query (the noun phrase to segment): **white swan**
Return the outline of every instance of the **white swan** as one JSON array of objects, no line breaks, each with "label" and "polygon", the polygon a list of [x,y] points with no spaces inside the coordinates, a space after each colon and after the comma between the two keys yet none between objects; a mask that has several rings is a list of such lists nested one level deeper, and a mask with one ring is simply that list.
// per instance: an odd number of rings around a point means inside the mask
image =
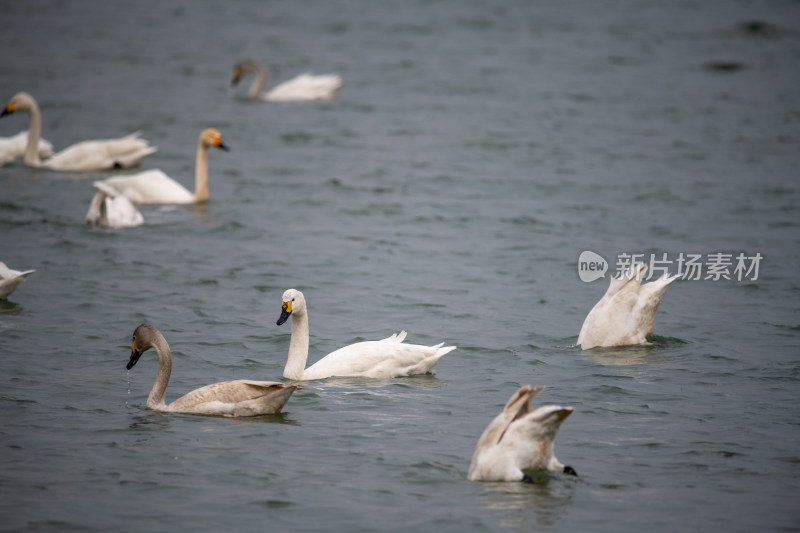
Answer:
[{"label": "white swan", "polygon": [[[0,137],[0,166],[24,157],[25,152],[28,139],[28,131],[21,131],[16,135],[9,137]],[[40,138],[38,144],[37,150],[39,157],[45,159],[53,155],[53,146],[49,141]]]},{"label": "white swan", "polygon": [[309,329],[307,308],[303,293],[294,289],[289,289],[283,293],[282,313],[276,324],[281,326],[291,315],[292,327],[288,359],[282,375],[286,378],[296,380],[312,380],[336,376],[345,377],[353,377],[388,378],[432,372],[439,359],[457,347],[440,344],[433,346],[415,345],[402,342],[406,335],[405,331],[382,340],[361,342],[349,345],[332,352],[308,368],[305,368],[309,344]]},{"label": "white swan", "polygon": [[667,276],[666,273],[651,283],[641,284],[647,265],[640,263],[636,263],[618,277],[611,279],[609,287],[604,295],[587,315],[579,334],[577,344],[584,350],[599,346],[603,347],[620,346],[647,343],[646,337],[653,333],[657,310],[668,287],[678,276]]},{"label": "white swan", "polygon": [[0,299],[4,299],[14,292],[18,286],[22,283],[27,276],[36,270],[19,271],[11,269],[4,263],[0,261]]},{"label": "white swan", "polygon": [[150,170],[130,175],[114,176],[93,184],[97,187],[103,187],[127,198],[135,204],[186,204],[206,202],[210,197],[208,182],[208,149],[213,146],[227,151],[229,149],[223,142],[220,132],[214,128],[207,128],[200,133],[196,154],[195,175],[195,189],[194,194],[160,170]]},{"label": "white swan", "polygon": [[165,403],[164,396],[171,375],[172,361],[170,347],[161,333],[154,327],[148,324],[140,324],[133,333],[131,356],[126,368],[130,370],[137,362],[142,353],[151,347],[155,348],[158,358],[158,372],[155,383],[150,393],[146,404],[148,408],[159,411],[239,417],[278,413],[297,387],[293,385],[288,386],[279,382],[242,380],[219,382],[199,388],[181,397],[169,404]]},{"label": "white swan", "polygon": [[70,146],[53,155],[45,161],[41,161],[38,150],[41,133],[41,115],[35,99],[27,93],[19,92],[11,99],[0,116],[26,111],[29,115],[29,132],[24,157],[25,164],[34,167],[46,167],[54,170],[75,171],[93,171],[117,168],[127,168],[137,166],[143,158],[157,151],[157,147],[151,146],[143,139],[139,138],[139,132],[117,139],[93,140],[81,142]]},{"label": "white swan", "polygon": [[92,199],[90,206],[85,218],[86,225],[114,228],[135,227],[143,224],[144,220],[141,213],[128,198],[107,187],[102,183],[95,183],[95,187],[99,189]]},{"label": "white swan", "polygon": [[303,74],[276,86],[268,92],[263,92],[267,76],[266,68],[258,61],[251,59],[244,59],[235,64],[233,72],[232,85],[236,85],[243,76],[251,72],[255,72],[255,78],[248,92],[248,97],[262,100],[280,102],[326,100],[331,100],[336,97],[343,84],[341,77],[335,74],[321,75]]},{"label": "white swan", "polygon": [[573,475],[577,475],[574,469],[559,462],[553,451],[553,442],[562,422],[575,410],[571,407],[548,405],[532,409],[532,398],[545,387],[534,388],[526,384],[513,394],[501,413],[491,421],[479,439],[473,455],[468,473],[468,479],[472,481],[526,481],[531,480],[525,470],[546,469]]}]

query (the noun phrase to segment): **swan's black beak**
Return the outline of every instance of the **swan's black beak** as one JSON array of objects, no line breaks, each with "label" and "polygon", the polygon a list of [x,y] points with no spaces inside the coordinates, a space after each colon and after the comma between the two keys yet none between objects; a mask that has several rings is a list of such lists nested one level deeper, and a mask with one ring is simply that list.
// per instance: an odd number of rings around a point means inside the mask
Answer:
[{"label": "swan's black beak", "polygon": [[280,326],[286,322],[290,316],[292,311],[291,302],[284,302],[282,305],[282,311],[280,316],[276,324]]},{"label": "swan's black beak", "polygon": [[216,147],[221,149],[225,151],[229,151],[230,150],[228,146],[221,142],[218,144],[216,144]]},{"label": "swan's black beak", "polygon": [[14,111],[9,111],[8,108],[4,108],[2,112],[1,114],[0,112],[0,117],[12,114],[13,112]]},{"label": "swan's black beak", "polygon": [[129,361],[127,365],[126,364],[126,369],[129,370],[137,363],[142,353],[134,349],[132,349]]},{"label": "swan's black beak", "polygon": [[238,83],[241,77],[240,75],[236,74],[235,74],[232,79],[231,82],[231,86],[236,86]]}]

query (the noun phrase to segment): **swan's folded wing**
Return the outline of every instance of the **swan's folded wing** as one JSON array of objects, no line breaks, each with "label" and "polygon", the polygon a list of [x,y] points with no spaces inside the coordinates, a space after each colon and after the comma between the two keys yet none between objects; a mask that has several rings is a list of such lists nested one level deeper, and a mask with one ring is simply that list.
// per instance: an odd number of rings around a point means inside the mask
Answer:
[{"label": "swan's folded wing", "polygon": [[199,388],[177,399],[169,405],[169,410],[177,412],[198,412],[198,406],[217,402],[223,404],[236,404],[259,398],[282,391],[288,387],[282,383],[269,381],[236,380],[216,383]]}]

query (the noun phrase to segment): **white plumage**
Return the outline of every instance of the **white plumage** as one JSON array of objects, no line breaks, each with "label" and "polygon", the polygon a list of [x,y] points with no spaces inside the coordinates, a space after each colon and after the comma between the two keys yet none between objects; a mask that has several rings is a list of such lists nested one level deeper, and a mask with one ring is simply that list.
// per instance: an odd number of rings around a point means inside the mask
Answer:
[{"label": "white plumage", "polygon": [[27,93],[20,92],[13,97],[4,109],[1,116],[19,112],[26,112],[29,116],[29,131],[24,156],[24,163],[29,166],[50,168],[54,170],[73,171],[95,171],[116,168],[128,168],[137,166],[143,158],[157,151],[157,147],[152,146],[145,140],[140,138],[140,131],[121,138],[83,141],[67,147],[42,162],[39,153],[39,144],[41,136],[41,115],[35,99]]},{"label": "white plumage", "polygon": [[4,299],[14,292],[20,284],[24,281],[27,276],[36,270],[19,271],[11,269],[4,263],[0,261],[0,298]]},{"label": "white plumage", "polygon": [[[0,137],[0,166],[24,157],[26,147],[28,140],[28,131],[22,131],[15,135],[10,137]],[[37,151],[40,158],[47,158],[53,155],[53,146],[49,141],[39,138]]]},{"label": "white plumage", "polygon": [[577,475],[574,469],[559,462],[554,453],[553,442],[562,422],[575,410],[571,407],[565,407],[553,405],[542,406],[534,410],[532,406],[532,398],[545,387],[534,388],[526,384],[513,394],[501,413],[492,420],[479,439],[473,455],[468,473],[468,479],[472,481],[524,481],[530,470],[543,469]]},{"label": "white plumage", "polygon": [[584,350],[599,346],[604,347],[620,346],[647,343],[646,337],[652,335],[659,305],[668,287],[679,276],[669,276],[665,274],[652,282],[643,285],[642,282],[647,266],[641,263],[630,265],[628,270],[616,278],[612,278],[606,292],[588,314],[579,333],[577,344]]},{"label": "white plumage", "polygon": [[229,149],[223,142],[220,132],[214,128],[207,128],[200,133],[196,154],[195,175],[195,191],[191,192],[185,187],[167,175],[162,171],[157,169],[126,175],[115,176],[93,183],[97,187],[126,197],[135,204],[188,204],[208,201],[210,194],[208,183],[208,151],[211,146],[225,150]]},{"label": "white plumage", "polygon": [[236,85],[243,76],[251,72],[255,73],[255,78],[248,92],[248,96],[255,99],[278,102],[293,102],[323,100],[331,100],[336,97],[343,85],[341,77],[335,74],[315,75],[309,73],[303,74],[277,85],[268,92],[264,92],[264,87],[266,83],[267,73],[266,68],[258,61],[251,59],[244,59],[235,64],[233,73],[232,84]]},{"label": "white plumage", "polygon": [[360,342],[343,347],[327,355],[306,370],[305,366],[308,354],[309,338],[308,316],[305,299],[303,293],[294,289],[288,289],[283,296],[282,313],[277,323],[281,326],[290,316],[292,321],[292,332],[288,357],[283,376],[289,379],[300,380],[315,380],[334,376],[353,377],[387,378],[427,373],[432,371],[441,357],[453,350],[456,346],[443,346],[444,342],[434,346],[428,346],[404,343],[405,331],[382,340]]}]

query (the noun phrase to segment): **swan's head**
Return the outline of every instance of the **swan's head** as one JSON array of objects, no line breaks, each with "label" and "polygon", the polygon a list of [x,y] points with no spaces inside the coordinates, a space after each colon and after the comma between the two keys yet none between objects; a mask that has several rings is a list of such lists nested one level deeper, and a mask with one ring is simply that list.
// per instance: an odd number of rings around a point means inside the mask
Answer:
[{"label": "swan's head", "polygon": [[17,112],[25,112],[29,111],[36,106],[34,98],[26,92],[20,92],[13,96],[1,113],[0,116],[3,116]]},{"label": "swan's head", "polygon": [[160,334],[156,328],[148,324],[141,324],[134,332],[132,337],[131,354],[126,369],[129,370],[135,365],[142,354],[147,350],[152,347],[153,340]]},{"label": "swan's head", "polygon": [[256,70],[257,66],[257,62],[252,59],[244,59],[239,61],[234,65],[233,74],[231,85],[235,86],[241,79],[244,76],[248,73]]},{"label": "swan's head", "polygon": [[200,135],[200,142],[203,146],[210,147],[216,147],[221,149],[227,151],[229,150],[228,146],[224,144],[222,137],[219,131],[215,128],[206,128]]},{"label": "swan's head", "polygon": [[282,299],[282,311],[276,325],[281,325],[286,322],[291,315],[301,315],[305,313],[306,309],[305,299],[303,293],[295,289],[289,289],[284,292]]}]

